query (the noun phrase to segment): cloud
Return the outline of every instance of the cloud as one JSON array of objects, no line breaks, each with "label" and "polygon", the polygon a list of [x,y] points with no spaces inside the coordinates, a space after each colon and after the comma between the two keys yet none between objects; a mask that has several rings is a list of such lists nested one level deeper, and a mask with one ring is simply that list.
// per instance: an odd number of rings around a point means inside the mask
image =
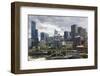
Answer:
[{"label": "cloud", "polygon": [[63,34],[61,28],[60,28],[57,26],[50,24],[48,24],[44,23],[46,24],[41,24],[42,28],[44,27],[44,29],[40,30],[42,29],[38,29],[40,33],[41,32],[45,32],[49,34],[49,36],[55,35],[54,34],[54,30],[60,31],[58,32],[61,34]]},{"label": "cloud", "polygon": [[86,17],[82,17],[68,16],[63,17],[65,16],[49,16],[35,15],[31,15],[28,17],[29,21],[29,32],[30,34],[31,22],[31,21],[35,21],[36,23],[36,28],[38,29],[39,33],[41,32],[45,32],[49,34],[51,37],[54,33],[55,28],[58,32],[59,31],[60,34],[63,35],[63,32],[66,31],[71,31],[71,25],[76,24],[79,26],[80,26],[87,29],[88,25],[88,18]]}]

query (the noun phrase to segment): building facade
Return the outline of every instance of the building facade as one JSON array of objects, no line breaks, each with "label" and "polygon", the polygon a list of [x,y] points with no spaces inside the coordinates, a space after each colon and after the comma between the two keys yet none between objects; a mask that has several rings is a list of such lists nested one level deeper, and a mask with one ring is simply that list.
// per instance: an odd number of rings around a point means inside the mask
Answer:
[{"label": "building facade", "polygon": [[30,41],[29,40],[30,45],[29,43],[30,47],[36,46],[34,47],[38,46],[38,30],[36,28],[36,24],[33,20],[31,23],[31,39],[29,39]]},{"label": "building facade", "polygon": [[77,29],[77,25],[75,24],[71,26],[71,38],[72,40],[76,37],[74,36],[77,36],[78,30]]},{"label": "building facade", "polygon": [[64,31],[64,40],[67,41],[68,39],[68,31]]}]

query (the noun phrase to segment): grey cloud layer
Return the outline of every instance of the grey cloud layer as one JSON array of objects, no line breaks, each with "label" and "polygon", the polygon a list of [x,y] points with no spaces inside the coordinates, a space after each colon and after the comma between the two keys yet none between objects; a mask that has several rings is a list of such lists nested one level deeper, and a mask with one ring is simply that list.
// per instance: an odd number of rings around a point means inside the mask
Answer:
[{"label": "grey cloud layer", "polygon": [[63,36],[64,35],[64,31],[71,31],[71,25],[76,24],[79,26],[84,27],[82,28],[86,28],[87,31],[88,23],[88,18],[86,17],[79,17],[71,16],[73,17],[69,16],[71,17],[67,16],[63,17],[65,16],[47,16],[33,15],[29,15],[28,17],[29,21],[28,19],[29,23],[28,21],[29,26],[28,24],[29,29],[28,33],[30,33],[28,35],[30,36],[28,36],[30,39],[31,35],[31,21],[35,21],[36,23],[36,29],[38,29],[38,34],[39,36],[38,37],[40,38],[40,32],[45,32],[49,34],[49,36],[53,36],[54,34],[54,30],[57,30],[60,34],[61,35]]},{"label": "grey cloud layer", "polygon": [[76,25],[80,26],[84,28],[87,28],[88,24],[88,18],[86,17],[75,17],[71,16],[73,17],[69,16],[64,16],[66,17],[58,16],[42,16],[34,15],[30,15],[29,17],[29,21],[34,21],[38,24],[39,23],[44,24],[48,24],[53,25],[58,27],[62,30],[65,30],[70,31],[71,25],[74,24],[78,24]]}]

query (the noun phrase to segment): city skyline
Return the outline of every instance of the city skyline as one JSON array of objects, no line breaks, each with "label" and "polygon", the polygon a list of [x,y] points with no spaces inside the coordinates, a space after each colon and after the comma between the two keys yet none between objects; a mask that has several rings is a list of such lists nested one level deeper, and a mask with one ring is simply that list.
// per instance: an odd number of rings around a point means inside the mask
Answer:
[{"label": "city skyline", "polygon": [[[52,37],[52,38],[56,36],[58,36],[64,38],[65,40],[67,40],[65,39],[70,40],[76,37],[76,36],[80,36],[85,38],[87,34],[86,29],[85,28],[79,27],[76,25],[75,24],[71,25],[70,29],[71,27],[71,31],[70,32],[68,31],[64,31],[62,36],[57,30],[52,31],[55,33],[51,36],[49,36],[49,34],[47,32],[38,32],[38,29],[36,27],[36,22],[32,21],[31,24],[31,38],[28,38],[30,39],[34,38],[32,39],[37,39],[38,41],[45,40],[48,38]],[[40,37],[38,34],[40,33]],[[45,38],[45,39],[44,40],[44,38]]]},{"label": "city skyline", "polygon": [[[29,19],[29,26],[27,27],[29,27],[28,31],[29,29],[29,34],[28,38],[31,38],[30,33],[31,35],[31,30],[30,32],[31,28],[31,21],[32,21],[36,22],[36,27],[38,30],[39,34],[38,34],[40,38],[40,33],[43,32],[50,34],[49,35],[49,36],[53,36],[54,35],[54,31],[56,30],[62,35],[64,35],[64,31],[71,31],[71,25],[76,24],[79,28],[80,26],[86,29],[87,31],[88,19],[87,17],[69,17],[65,16],[67,17],[64,17],[60,16],[62,17],[58,16],[39,16],[33,15],[35,16],[31,15],[30,15],[28,19]],[[84,22],[84,26],[82,26],[83,24]]]},{"label": "city skyline", "polygon": [[[79,23],[73,23],[73,22],[75,18],[73,18],[72,17],[70,19],[73,19],[68,22],[71,22],[71,25],[70,26],[67,26],[67,24],[66,23],[67,23],[67,21],[66,18],[69,18],[69,17],[64,17],[62,18],[62,17],[55,17],[55,16],[53,17],[53,16],[52,17],[50,16],[50,17],[46,17],[45,15],[44,17],[42,16],[42,18],[39,16],[39,18],[34,18],[34,21],[33,18],[31,19],[31,17],[30,17],[31,20],[29,20],[29,25],[30,27],[29,27],[28,35],[30,30],[31,37],[30,38],[28,38],[28,48],[29,48],[28,56],[29,55],[29,61],[30,59],[40,59],[40,58],[43,58],[44,60],[52,60],[52,59],[76,59],[76,58],[87,58],[88,57],[88,47],[87,47],[88,42],[87,41],[88,40],[88,37],[87,37],[86,25],[83,27],[78,25],[80,23],[82,23],[80,22],[82,20],[82,22],[86,23],[86,21],[84,21],[84,18],[81,18],[81,20],[79,21]],[[64,20],[66,20],[66,22],[65,23],[63,23]],[[38,20],[38,21],[35,21],[35,19]],[[42,19],[39,21],[40,18]],[[45,23],[48,23],[48,24],[45,24]],[[67,30],[67,29],[70,29],[70,30]],[[42,18],[44,18],[43,20]],[[46,20],[45,18],[47,18]],[[41,23],[40,21],[42,21]],[[76,20],[75,22],[77,22]],[[80,19],[80,18],[77,18]],[[48,18],[50,18],[48,19]],[[51,28],[51,27],[53,27]],[[66,28],[68,28],[66,29]],[[38,17],[38,16],[37,16]],[[62,19],[63,19],[63,20]],[[86,19],[85,19],[86,20]],[[62,21],[61,21],[62,20]],[[72,24],[73,23],[73,24]],[[65,29],[65,30],[64,29]]]}]

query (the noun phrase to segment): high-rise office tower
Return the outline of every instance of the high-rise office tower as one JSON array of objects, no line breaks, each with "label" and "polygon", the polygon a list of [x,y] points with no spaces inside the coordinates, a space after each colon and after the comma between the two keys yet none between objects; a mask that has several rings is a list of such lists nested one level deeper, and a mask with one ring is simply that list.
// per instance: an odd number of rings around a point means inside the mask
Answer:
[{"label": "high-rise office tower", "polygon": [[82,28],[83,27],[78,27],[78,35],[79,35],[84,38],[88,37],[87,36],[87,34],[86,29]]},{"label": "high-rise office tower", "polygon": [[81,35],[83,28],[82,27],[78,27],[78,34]]},{"label": "high-rise office tower", "polygon": [[33,20],[31,23],[31,38],[34,39],[35,37],[36,25],[36,24]]},{"label": "high-rise office tower", "polygon": [[38,30],[36,28],[36,24],[33,20],[31,23],[31,36],[32,42],[32,46],[37,46],[38,42]]},{"label": "high-rise office tower", "polygon": [[47,33],[41,32],[40,36],[41,34],[41,40],[47,41],[47,40],[49,36]]},{"label": "high-rise office tower", "polygon": [[78,30],[77,29],[77,25],[75,24],[71,26],[71,35],[72,41],[75,37],[76,35],[77,37]]},{"label": "high-rise office tower", "polygon": [[64,31],[64,39],[65,41],[68,40],[68,31]]}]

